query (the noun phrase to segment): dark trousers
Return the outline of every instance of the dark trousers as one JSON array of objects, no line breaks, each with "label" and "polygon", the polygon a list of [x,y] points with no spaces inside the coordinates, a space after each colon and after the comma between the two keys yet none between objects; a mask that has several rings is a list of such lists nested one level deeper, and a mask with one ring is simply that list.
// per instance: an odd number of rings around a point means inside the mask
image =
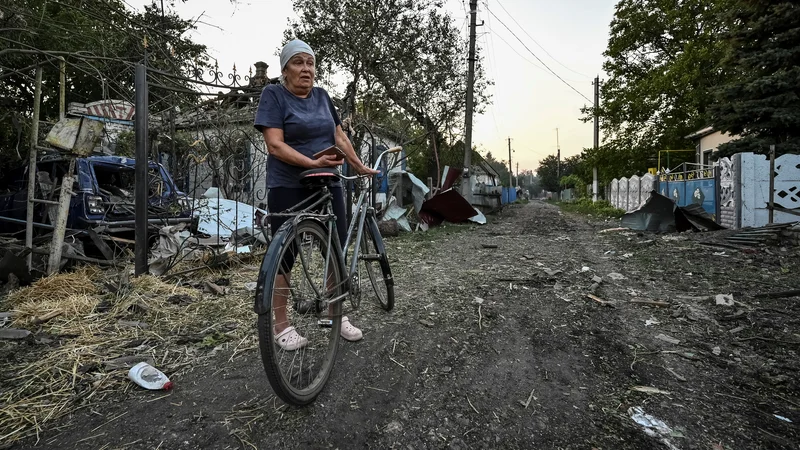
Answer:
[{"label": "dark trousers", "polygon": [[[320,190],[305,188],[288,188],[278,187],[269,189],[268,196],[268,209],[270,213],[280,213],[311,197],[320,195]],[[336,216],[336,227],[340,242],[343,247],[347,236],[347,220],[343,187],[328,187],[332,197],[333,212]],[[270,222],[271,230],[274,235],[282,224],[292,218],[287,216],[270,216]],[[296,250],[286,253],[282,265],[282,273],[289,272],[294,263]],[[321,213],[324,203],[313,210]],[[310,205],[314,201],[309,201],[306,205]]]}]

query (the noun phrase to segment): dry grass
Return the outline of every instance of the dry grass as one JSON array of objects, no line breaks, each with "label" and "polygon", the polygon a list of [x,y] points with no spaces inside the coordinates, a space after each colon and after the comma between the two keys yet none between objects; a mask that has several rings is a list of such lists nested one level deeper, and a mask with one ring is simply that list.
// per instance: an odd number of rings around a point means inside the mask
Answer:
[{"label": "dry grass", "polygon": [[98,268],[90,266],[84,266],[74,272],[68,273],[58,274],[38,280],[30,286],[15,291],[9,295],[6,301],[7,304],[13,306],[20,303],[32,301],[38,302],[57,301],[67,296],[81,294],[94,294],[99,291],[92,281],[102,272]]},{"label": "dry grass", "polygon": [[[130,389],[132,384],[127,378],[127,368],[114,363],[116,358],[126,357],[150,361],[173,378],[184,368],[194,364],[220,345],[252,348],[254,315],[252,311],[252,293],[243,288],[244,282],[255,281],[257,258],[251,257],[225,271],[204,270],[166,281],[149,275],[125,281],[121,274],[90,267],[41,279],[32,285],[13,292],[0,301],[0,311],[15,311],[11,327],[27,329],[34,333],[34,342],[0,342],[0,358],[7,361],[0,370],[0,442],[12,443],[31,435],[36,435],[69,412],[98,402],[110,395],[117,395]],[[188,277],[194,284],[224,277],[231,279],[225,296],[206,294],[185,282]],[[106,285],[118,286],[111,293]],[[49,319],[41,324],[40,317]]]}]

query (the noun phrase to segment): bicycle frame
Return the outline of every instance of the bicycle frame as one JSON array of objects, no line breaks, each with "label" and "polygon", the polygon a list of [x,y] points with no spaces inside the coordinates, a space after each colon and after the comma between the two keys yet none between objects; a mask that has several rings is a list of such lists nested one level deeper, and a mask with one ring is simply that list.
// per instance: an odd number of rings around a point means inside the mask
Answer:
[{"label": "bicycle frame", "polygon": [[[332,245],[337,246],[341,256],[340,263],[346,288],[346,292],[327,301],[328,304],[342,300],[351,294],[350,280],[357,271],[357,267],[360,248],[358,244],[362,239],[367,216],[375,213],[374,206],[367,202],[367,189],[361,189],[353,217],[349,226],[344,245],[340,242],[336,228],[335,216],[332,207],[332,195],[327,187],[322,187],[322,195],[310,197],[283,212],[270,214],[276,216],[290,216],[295,225],[303,219],[310,218],[320,220],[329,231],[328,236],[328,248]],[[373,170],[377,170],[385,154],[399,152],[402,147],[394,147],[381,153],[375,162]],[[337,173],[338,178],[348,181],[360,180],[366,177],[361,175],[349,177]],[[348,262],[347,257],[347,251],[351,244],[355,244],[353,248],[353,254]],[[305,271],[307,271],[307,265],[301,251],[300,253],[300,261]],[[323,203],[324,207],[321,213],[309,212]],[[326,259],[324,270],[324,274],[328,273],[328,260]],[[318,296],[321,296],[316,286],[312,286]],[[352,240],[353,232],[357,228],[355,240]],[[309,206],[303,206],[308,202]]]}]

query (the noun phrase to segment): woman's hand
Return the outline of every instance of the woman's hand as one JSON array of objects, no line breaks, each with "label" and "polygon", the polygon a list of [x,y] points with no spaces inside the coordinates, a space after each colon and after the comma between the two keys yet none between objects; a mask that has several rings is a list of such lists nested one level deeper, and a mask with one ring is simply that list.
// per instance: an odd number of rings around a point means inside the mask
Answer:
[{"label": "woman's hand", "polygon": [[344,160],[342,159],[337,159],[335,155],[323,155],[319,158],[314,160],[310,168],[330,168],[339,166],[343,164]]},{"label": "woman's hand", "polygon": [[374,170],[362,164],[361,163],[360,167],[355,168],[356,172],[360,175],[375,175],[380,173],[378,170]]}]

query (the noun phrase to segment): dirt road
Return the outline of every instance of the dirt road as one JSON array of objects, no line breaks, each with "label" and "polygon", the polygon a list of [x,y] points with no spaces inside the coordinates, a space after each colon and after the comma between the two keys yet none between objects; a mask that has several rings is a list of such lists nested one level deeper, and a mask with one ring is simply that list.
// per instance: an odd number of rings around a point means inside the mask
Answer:
[{"label": "dirt road", "polygon": [[[312,407],[289,409],[273,396],[254,347],[242,352],[235,341],[172,376],[177,387],[168,394],[131,389],[111,401],[79,410],[57,427],[13,448],[226,449],[384,448],[431,449],[501,448],[578,449],[792,449],[800,443],[800,298],[759,299],[754,294],[800,287],[798,249],[773,247],[742,251],[699,244],[715,238],[715,234],[659,235],[598,231],[619,226],[617,222],[563,214],[554,206],[536,201],[506,208],[487,225],[450,226],[390,239],[387,244],[396,278],[397,307],[388,315],[373,307],[350,315],[366,336],[360,343],[343,343],[329,385]],[[731,306],[716,304],[716,294],[732,294]],[[595,275],[604,280],[594,291],[598,301],[588,298]]]}]

